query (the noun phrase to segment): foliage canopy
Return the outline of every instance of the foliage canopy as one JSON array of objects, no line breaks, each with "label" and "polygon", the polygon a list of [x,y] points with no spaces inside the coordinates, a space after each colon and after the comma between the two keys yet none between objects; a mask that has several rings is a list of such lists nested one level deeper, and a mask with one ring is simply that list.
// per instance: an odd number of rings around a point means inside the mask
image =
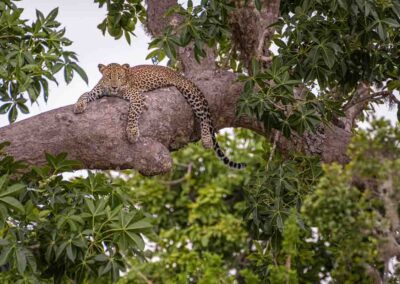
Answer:
[{"label": "foliage canopy", "polygon": [[[133,172],[89,172],[81,177],[67,178],[64,172],[72,171],[79,162],[68,160],[65,154],[54,156],[46,154],[48,166],[26,170],[23,163],[0,153],[0,278],[2,283],[91,282],[152,283],[314,283],[331,280],[340,283],[373,283],[378,278],[395,284],[400,278],[399,267],[390,270],[398,244],[400,184],[399,129],[382,120],[371,119],[369,129],[356,131],[348,153],[351,162],[346,165],[322,165],[318,158],[296,152],[284,153],[277,151],[275,143],[243,130],[219,138],[234,158],[244,147],[251,158],[248,170],[231,172],[196,144],[174,154],[175,168],[169,175],[146,179]],[[179,15],[180,22],[169,27],[149,44],[149,57],[156,63],[168,58],[170,67],[180,68],[179,49],[192,44],[194,58],[200,62],[209,47],[216,49],[218,66],[234,71],[244,86],[237,113],[261,120],[266,130],[277,130],[288,138],[320,131],[320,126],[343,117],[363,86],[370,93],[366,104],[389,102],[399,104],[394,94],[400,87],[400,3],[395,0],[336,0],[307,0],[281,1],[277,21],[270,25],[275,31],[263,48],[268,50],[268,60],[245,50],[236,29],[239,9],[263,12],[265,1],[242,1],[202,0],[172,7],[166,15]],[[19,18],[23,10],[16,6],[17,1],[5,0],[0,5],[0,114],[7,114],[11,123],[16,120],[18,112],[29,113],[26,102],[36,102],[40,94],[47,101],[49,81],[56,82],[54,75],[63,70],[65,82],[70,82],[75,72],[87,82],[87,76],[78,64],[76,54],[65,49],[71,45],[57,21],[57,8],[45,16],[38,10],[36,20],[30,23]],[[146,22],[146,7],[141,0],[94,0],[98,5],[107,9],[107,15],[97,28],[118,40],[123,37],[129,42],[137,24]],[[255,31],[246,32],[251,37]]]}]

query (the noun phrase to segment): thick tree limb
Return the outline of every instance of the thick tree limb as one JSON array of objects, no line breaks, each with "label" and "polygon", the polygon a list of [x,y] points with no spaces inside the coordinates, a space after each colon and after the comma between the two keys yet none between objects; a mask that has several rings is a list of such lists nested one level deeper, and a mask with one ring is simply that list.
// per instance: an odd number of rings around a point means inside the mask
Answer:
[{"label": "thick tree limb", "polygon": [[[116,98],[106,98],[91,104],[86,112],[80,115],[73,114],[71,105],[14,124],[0,129],[0,142],[7,140],[13,143],[6,151],[17,159],[22,159],[33,165],[45,164],[43,152],[55,153],[68,152],[70,158],[81,160],[85,169],[136,169],[145,175],[154,175],[168,172],[173,164],[168,151],[177,150],[200,138],[198,127],[190,108],[176,89],[172,88],[155,91],[145,94],[148,109],[144,112],[139,121],[141,137],[137,143],[129,144],[125,136],[126,116],[129,103]],[[243,127],[253,130],[270,139],[277,135],[265,131],[261,123],[248,117],[236,118],[235,114],[237,102],[244,86],[236,81],[236,75],[228,71],[215,69],[215,55],[212,49],[208,50],[206,58],[199,64],[193,59],[193,52],[190,46],[179,50],[179,56],[187,76],[196,83],[207,97],[216,129],[227,127]],[[317,134],[308,133],[300,137],[294,136],[289,140],[280,135],[276,143],[277,149],[283,152],[298,151],[320,156],[324,162],[337,161],[343,163],[347,162],[346,150],[351,137],[351,130],[339,128],[333,125],[328,127],[321,126]],[[279,14],[279,0],[264,1],[260,13],[252,6],[237,10],[240,15],[247,14],[254,17],[254,22],[244,21],[237,22],[239,29],[236,35],[241,41],[251,43],[249,57],[267,57],[268,53],[266,42],[270,40],[273,30],[266,27],[276,21]],[[158,1],[147,0],[148,18],[147,31],[154,36],[161,35],[166,26],[179,24],[179,16],[164,17],[166,11],[178,2],[174,0]],[[351,126],[355,116],[349,114],[349,121],[345,120]],[[241,31],[246,26],[253,28],[253,32]],[[256,36],[253,42],[246,36]],[[244,55],[247,50],[241,49]]]},{"label": "thick tree limb", "polygon": [[[145,94],[147,107],[139,120],[141,138],[136,144],[129,144],[125,136],[126,116],[128,109],[128,102],[117,98],[105,98],[90,104],[85,113],[78,115],[74,114],[71,106],[61,108],[18,122],[6,127],[0,128],[0,141],[11,141],[11,146],[6,149],[8,154],[12,155],[17,159],[26,161],[32,165],[41,165],[45,163],[44,152],[55,154],[67,152],[70,158],[81,160],[85,169],[136,169],[145,175],[154,175],[168,172],[172,166],[172,161],[169,152],[179,149],[200,138],[199,127],[195,121],[192,111],[180,93],[174,88],[157,90]],[[273,134],[265,132],[261,124],[249,118],[236,119],[235,114],[236,105],[242,89],[241,83],[236,82],[236,76],[228,71],[206,71],[192,78],[203,92],[209,102],[213,120],[217,129],[228,127],[243,127],[253,130],[270,139]],[[326,129],[319,143],[314,144],[314,154],[319,154],[325,162],[334,161],[345,162],[345,153],[351,134],[337,127],[333,126]],[[284,151],[298,150],[305,151],[309,148],[304,137],[296,140],[289,140],[282,138],[277,142],[277,149]],[[245,161],[246,154],[244,150],[243,157]]]}]

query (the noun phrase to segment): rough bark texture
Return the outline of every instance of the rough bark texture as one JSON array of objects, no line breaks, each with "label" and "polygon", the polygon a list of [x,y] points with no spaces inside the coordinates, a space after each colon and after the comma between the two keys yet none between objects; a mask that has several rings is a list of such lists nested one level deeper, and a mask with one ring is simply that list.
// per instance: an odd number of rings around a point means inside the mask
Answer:
[{"label": "rough bark texture", "polygon": [[[54,153],[67,152],[70,158],[82,160],[83,168],[96,169],[136,169],[145,175],[154,175],[167,172],[171,169],[172,163],[169,151],[176,150],[200,138],[199,129],[191,110],[183,98],[175,88],[158,90],[145,94],[147,107],[139,120],[141,137],[137,143],[129,144],[125,136],[126,115],[128,110],[128,102],[115,98],[105,98],[91,104],[84,114],[74,115],[71,106],[63,107],[14,124],[0,129],[0,141],[9,141],[13,143],[6,152],[33,165],[44,164],[44,152]],[[285,153],[294,150],[320,156],[324,162],[337,161],[341,163],[347,162],[346,150],[351,137],[351,131],[355,117],[362,111],[361,104],[364,92],[360,90],[359,100],[349,105],[341,127],[336,124],[321,126],[316,134],[307,133],[301,137],[296,136],[286,139],[281,135],[265,132],[261,123],[248,117],[236,118],[235,113],[237,103],[243,88],[242,84],[236,81],[236,75],[228,71],[216,69],[215,54],[211,48],[207,49],[207,56],[199,65],[194,59],[193,53],[190,46],[179,50],[179,58],[182,63],[184,73],[199,86],[208,100],[216,129],[227,127],[244,127],[255,131],[271,140],[275,140],[278,149]],[[271,1],[263,1],[263,9],[257,12],[254,7],[238,8],[237,13],[232,15],[232,25],[238,25],[232,39],[249,45],[237,46],[247,62],[252,56],[263,60],[268,57],[268,43],[274,31],[267,27],[279,17],[279,0]],[[147,0],[148,17],[147,30],[152,36],[160,36],[167,25],[177,25],[180,20],[178,16],[164,17],[165,12],[171,7],[176,4],[176,0],[157,1]],[[241,13],[254,16],[254,21],[235,21]],[[245,25],[253,31],[246,31]],[[244,150],[243,156],[245,161],[246,155]]]},{"label": "rough bark texture", "polygon": [[[83,114],[74,115],[72,106],[63,107],[13,124],[6,127],[0,128],[0,142],[8,140],[12,143],[7,149],[7,153],[18,159],[26,160],[31,165],[41,165],[45,163],[43,152],[55,154],[67,152],[70,158],[81,160],[84,168],[95,169],[126,169],[131,168],[139,170],[143,175],[154,175],[167,172],[171,169],[172,163],[169,151],[177,150],[200,138],[199,127],[189,106],[179,92],[174,88],[168,88],[146,93],[146,108],[139,121],[142,138],[136,144],[129,144],[125,136],[126,118],[128,110],[128,103],[122,99],[114,98],[106,98],[93,102]],[[217,129],[228,127],[243,127],[253,130],[266,137],[270,136],[259,123],[248,118],[236,119],[235,114],[236,104],[242,89],[241,84],[237,82],[234,74],[224,71],[211,71],[202,73],[192,78],[204,93],[210,103],[213,120]],[[334,127],[326,132],[324,138],[325,143],[316,146],[321,153],[324,160],[329,161],[335,160],[344,162],[343,158],[350,134],[342,129]],[[278,142],[278,146],[282,151],[297,150],[304,150],[302,142],[297,144],[283,138]],[[243,157],[247,156],[244,151]]]}]

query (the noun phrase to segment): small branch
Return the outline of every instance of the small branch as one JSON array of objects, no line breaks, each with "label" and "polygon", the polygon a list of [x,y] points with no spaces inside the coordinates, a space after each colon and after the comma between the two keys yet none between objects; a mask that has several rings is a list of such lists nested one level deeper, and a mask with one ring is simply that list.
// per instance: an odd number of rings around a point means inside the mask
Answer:
[{"label": "small branch", "polygon": [[259,59],[263,61],[268,64],[272,62],[272,57],[268,56],[269,57],[265,56],[259,56]]},{"label": "small branch", "polygon": [[[266,38],[269,33],[269,31],[268,29],[264,29],[264,31],[260,34],[259,39],[258,48],[257,46],[256,53],[256,57],[262,60],[267,61],[262,58],[271,58],[269,57],[264,56],[264,50],[265,42]],[[271,61],[270,59],[268,62],[268,64],[270,60]]]},{"label": "small branch", "polygon": [[286,264],[285,264],[287,272],[286,279],[286,284],[290,284],[290,278],[291,262],[291,255],[288,255],[286,260]]},{"label": "small branch", "polygon": [[[357,99],[353,100],[352,100],[347,104],[343,107],[345,111],[352,107],[353,107],[359,104],[363,104],[363,103],[384,98],[392,95],[392,92],[388,91],[381,91],[379,92],[371,93],[362,97],[358,97]],[[397,103],[400,101],[398,100],[393,95],[394,99],[393,100]]]},{"label": "small branch", "polygon": [[382,284],[383,282],[383,281],[378,270],[374,267],[370,265],[366,264],[365,263],[365,267],[367,275],[369,275],[374,284]]},{"label": "small branch", "polygon": [[273,143],[273,144],[268,161],[266,167],[266,171],[270,170],[269,169],[269,166],[272,161],[274,154],[275,154],[276,146],[278,140],[280,135],[279,131],[276,131],[274,136]]},{"label": "small branch", "polygon": [[354,125],[355,120],[364,109],[365,107],[366,98],[370,97],[371,93],[370,92],[370,86],[368,82],[360,82],[358,86],[355,94],[348,104],[345,108],[346,119],[344,122],[344,126],[345,130],[350,132],[352,129]]},{"label": "small branch", "polygon": [[[161,36],[167,27],[171,26],[175,29],[182,20],[181,16],[176,14],[173,15],[168,18],[165,17],[165,13],[171,8],[178,5],[177,0],[165,0],[161,1],[155,0],[146,0],[147,6],[147,23],[146,25],[149,32],[153,37]],[[194,45],[190,43],[187,47],[178,49],[178,56],[183,68],[183,73],[190,78],[196,77],[196,75],[204,71],[212,71],[216,70],[215,58],[216,60],[215,49],[205,46],[206,56],[202,58],[200,63],[197,62],[194,57]]]},{"label": "small branch", "polygon": [[39,242],[38,244],[35,244],[27,247],[31,250],[37,250],[41,247]]},{"label": "small branch", "polygon": [[171,186],[172,185],[176,185],[186,180],[187,180],[188,177],[190,177],[192,170],[193,165],[194,164],[190,163],[189,164],[187,167],[187,173],[186,171],[185,175],[178,179],[171,181],[166,181],[160,180],[160,183]]}]

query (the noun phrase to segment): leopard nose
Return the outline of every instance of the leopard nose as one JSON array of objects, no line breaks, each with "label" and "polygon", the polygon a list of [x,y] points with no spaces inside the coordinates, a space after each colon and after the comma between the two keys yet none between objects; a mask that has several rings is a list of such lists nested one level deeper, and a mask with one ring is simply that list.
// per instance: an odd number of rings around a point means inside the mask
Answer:
[{"label": "leopard nose", "polygon": [[118,87],[117,86],[113,86],[111,87],[113,91],[116,91]]}]

